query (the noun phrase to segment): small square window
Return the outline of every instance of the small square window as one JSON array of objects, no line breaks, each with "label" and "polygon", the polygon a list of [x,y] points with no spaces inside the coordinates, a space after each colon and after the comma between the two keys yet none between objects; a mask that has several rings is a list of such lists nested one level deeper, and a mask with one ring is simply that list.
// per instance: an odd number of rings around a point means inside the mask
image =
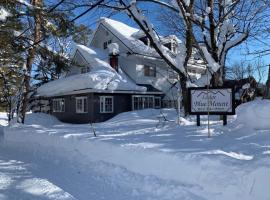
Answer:
[{"label": "small square window", "polygon": [[150,77],[156,77],[156,67],[145,65],[144,68],[144,75]]}]

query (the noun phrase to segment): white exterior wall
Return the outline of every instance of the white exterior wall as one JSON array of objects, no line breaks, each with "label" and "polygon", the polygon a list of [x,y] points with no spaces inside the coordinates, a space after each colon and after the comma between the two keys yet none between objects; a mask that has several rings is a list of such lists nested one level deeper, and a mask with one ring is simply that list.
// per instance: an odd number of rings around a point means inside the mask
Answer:
[{"label": "white exterior wall", "polygon": [[[170,89],[172,85],[177,80],[169,78],[168,66],[163,61],[155,59],[149,59],[134,55],[132,55],[128,57],[130,58],[122,58],[121,60],[121,64],[120,64],[123,69],[137,84],[149,84],[158,89],[164,92],[167,97],[171,98],[176,95],[177,89],[178,88],[175,88],[171,90]],[[144,65],[152,66],[156,67],[156,77],[152,77],[146,76],[144,74]]]},{"label": "white exterior wall", "polygon": [[117,38],[113,35],[112,36],[111,32],[107,31],[105,27],[101,24],[98,29],[95,33],[94,37],[90,45],[90,47],[93,46],[91,47],[99,48],[103,50],[108,52],[108,48],[106,49],[104,49],[103,44],[105,42],[111,40],[113,44],[114,43],[117,43],[119,45],[120,53],[127,53],[128,51],[127,47]]}]

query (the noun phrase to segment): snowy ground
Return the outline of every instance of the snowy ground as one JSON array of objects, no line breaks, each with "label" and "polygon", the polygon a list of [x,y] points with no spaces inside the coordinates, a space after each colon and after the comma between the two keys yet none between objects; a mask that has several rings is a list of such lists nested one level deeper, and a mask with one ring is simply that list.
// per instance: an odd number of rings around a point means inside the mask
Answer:
[{"label": "snowy ground", "polygon": [[[258,100],[252,103],[245,104],[238,109],[238,116],[230,117],[228,126],[224,127],[215,118],[211,116],[211,138],[207,138],[206,118],[203,118],[202,127],[196,127],[194,118],[185,119],[180,127],[173,122],[175,118],[175,110],[163,110],[164,113],[171,121],[157,127],[159,110],[151,110],[123,113],[104,123],[93,124],[98,137],[94,138],[90,125],[78,125],[64,124],[49,116],[42,114],[29,114],[26,125],[13,124],[10,128],[5,128],[5,136],[0,147],[0,199],[16,199],[17,195],[22,199],[171,199],[214,200],[229,199],[250,199],[270,200],[270,192],[268,188],[270,181],[270,101]],[[0,123],[5,124],[4,115],[0,114]]]}]

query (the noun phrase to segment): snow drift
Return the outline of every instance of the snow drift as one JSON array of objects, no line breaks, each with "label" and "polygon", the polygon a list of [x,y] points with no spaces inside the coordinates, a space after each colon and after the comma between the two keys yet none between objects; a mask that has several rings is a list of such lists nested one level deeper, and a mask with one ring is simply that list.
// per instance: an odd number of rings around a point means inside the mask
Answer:
[{"label": "snow drift", "polygon": [[[53,163],[57,163],[61,160],[67,160],[75,165],[79,171],[88,170],[94,170],[98,177],[115,181],[135,190],[134,195],[144,192],[149,193],[155,197],[150,199],[162,199],[218,200],[239,199],[252,200],[256,199],[265,200],[269,197],[268,187],[270,170],[269,153],[269,131],[263,132],[250,129],[232,129],[231,123],[226,127],[221,127],[221,122],[215,126],[212,120],[211,125],[215,132],[210,140],[203,131],[208,130],[203,122],[201,127],[197,127],[187,120],[186,126],[176,127],[165,126],[161,128],[156,128],[157,121],[156,117],[160,114],[158,110],[150,109],[146,110],[123,113],[104,123],[94,124],[96,128],[98,137],[94,138],[90,125],[67,125],[49,118],[51,116],[31,114],[26,125],[15,124],[5,129],[5,144],[12,148],[39,156]],[[270,115],[262,112],[268,112],[269,101],[263,100],[258,100],[240,106],[237,110],[237,119],[232,123],[250,123],[256,118],[263,121],[258,127],[265,127],[267,120],[261,120]],[[163,114],[170,120],[174,119],[173,113],[169,110],[164,110]],[[257,112],[255,116],[251,117],[255,113],[249,112],[251,108]],[[149,199],[138,195],[138,199]],[[172,151],[160,151],[168,149]]]},{"label": "snow drift", "polygon": [[245,103],[237,107],[236,111],[237,117],[236,124],[242,124],[246,127],[250,129],[262,129],[260,130],[266,129],[270,129],[270,100],[264,99],[258,99],[247,103]]}]

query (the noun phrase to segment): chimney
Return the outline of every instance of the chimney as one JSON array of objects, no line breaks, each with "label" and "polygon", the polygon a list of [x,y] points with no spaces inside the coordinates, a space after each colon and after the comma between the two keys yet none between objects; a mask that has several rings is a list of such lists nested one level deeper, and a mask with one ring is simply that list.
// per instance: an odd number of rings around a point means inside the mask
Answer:
[{"label": "chimney", "polygon": [[119,45],[116,43],[112,43],[108,45],[109,53],[109,62],[112,68],[113,68],[118,72],[119,65],[118,61],[119,53]]},{"label": "chimney", "polygon": [[119,55],[118,54],[114,55],[115,54],[110,54],[109,57],[109,62],[112,68],[114,68],[118,73],[118,57]]}]

